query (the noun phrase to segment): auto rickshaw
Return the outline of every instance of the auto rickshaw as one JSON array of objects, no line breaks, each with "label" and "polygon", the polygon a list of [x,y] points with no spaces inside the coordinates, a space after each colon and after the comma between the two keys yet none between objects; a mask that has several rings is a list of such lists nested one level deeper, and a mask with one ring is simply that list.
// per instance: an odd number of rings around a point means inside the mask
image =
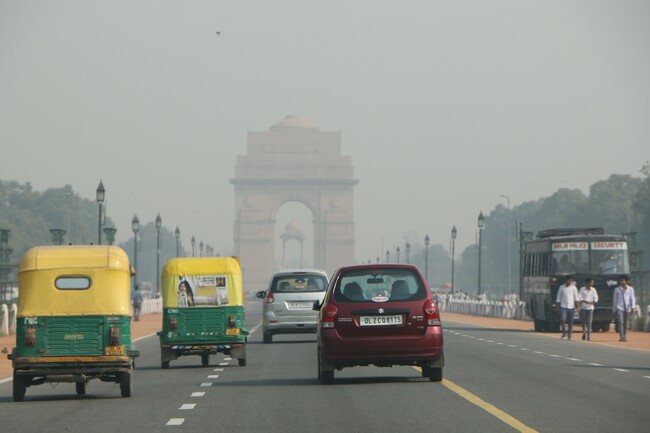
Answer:
[{"label": "auto rickshaw", "polygon": [[239,262],[236,257],[204,257],[200,258],[177,258],[169,260],[164,266],[161,278],[163,301],[163,316],[162,329],[159,333],[161,349],[161,368],[168,369],[171,362],[181,356],[192,355],[200,355],[203,366],[209,366],[209,356],[220,352],[237,359],[240,366],[246,366],[246,345],[248,332],[244,327],[244,318],[242,276]]},{"label": "auto rickshaw", "polygon": [[22,257],[19,267],[19,295],[17,321],[16,346],[9,356],[13,366],[13,401],[23,401],[27,387],[48,383],[75,383],[77,395],[86,394],[86,385],[90,379],[119,383],[122,398],[131,396],[131,378],[135,359],[139,354],[131,343],[130,320],[130,278],[133,274],[127,254],[118,246],[43,246],[31,248]]}]

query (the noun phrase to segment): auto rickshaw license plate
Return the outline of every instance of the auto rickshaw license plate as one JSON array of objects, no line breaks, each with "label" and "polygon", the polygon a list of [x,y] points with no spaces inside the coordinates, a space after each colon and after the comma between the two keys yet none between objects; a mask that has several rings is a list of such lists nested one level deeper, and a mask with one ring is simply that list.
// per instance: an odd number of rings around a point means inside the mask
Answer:
[{"label": "auto rickshaw license plate", "polygon": [[236,336],[240,335],[240,329],[238,328],[228,328],[230,329],[226,329],[226,335],[231,336]]},{"label": "auto rickshaw license plate", "polygon": [[105,355],[124,355],[124,347],[122,346],[109,346],[105,347]]}]

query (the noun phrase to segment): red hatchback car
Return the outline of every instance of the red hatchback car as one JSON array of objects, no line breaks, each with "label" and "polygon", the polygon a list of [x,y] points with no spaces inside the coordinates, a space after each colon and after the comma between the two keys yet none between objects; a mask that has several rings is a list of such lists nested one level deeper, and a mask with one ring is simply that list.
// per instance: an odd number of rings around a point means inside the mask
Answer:
[{"label": "red hatchback car", "polygon": [[412,265],[390,264],[375,264],[339,268],[331,279],[323,303],[316,307],[320,310],[317,330],[318,346],[318,377],[321,384],[333,384],[335,371],[345,367],[373,365],[385,367],[396,365],[420,366],[423,377],[428,377],[430,381],[439,382],[443,377],[444,356],[442,328],[437,304],[417,267]]}]

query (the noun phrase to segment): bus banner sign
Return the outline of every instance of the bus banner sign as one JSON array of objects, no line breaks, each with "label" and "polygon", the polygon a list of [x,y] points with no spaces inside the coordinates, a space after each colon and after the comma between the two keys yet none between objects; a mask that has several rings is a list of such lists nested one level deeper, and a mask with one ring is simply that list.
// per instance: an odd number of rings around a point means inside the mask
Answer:
[{"label": "bus banner sign", "polygon": [[552,251],[578,250],[588,250],[588,242],[562,242],[560,243],[552,243]]},{"label": "bus banner sign", "polygon": [[627,243],[620,241],[602,241],[600,242],[592,242],[590,247],[594,250],[627,250]]}]

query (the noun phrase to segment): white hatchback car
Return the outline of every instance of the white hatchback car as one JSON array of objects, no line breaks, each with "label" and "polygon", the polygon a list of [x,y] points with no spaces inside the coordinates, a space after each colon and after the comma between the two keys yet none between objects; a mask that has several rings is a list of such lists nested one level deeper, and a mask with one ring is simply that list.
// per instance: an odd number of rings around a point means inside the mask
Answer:
[{"label": "white hatchback car", "polygon": [[326,271],[311,269],[278,271],[273,276],[266,291],[257,292],[257,297],[264,300],[263,309],[263,343],[271,343],[274,334],[315,333],[318,314],[313,308],[315,303],[322,303],[328,283]]}]

